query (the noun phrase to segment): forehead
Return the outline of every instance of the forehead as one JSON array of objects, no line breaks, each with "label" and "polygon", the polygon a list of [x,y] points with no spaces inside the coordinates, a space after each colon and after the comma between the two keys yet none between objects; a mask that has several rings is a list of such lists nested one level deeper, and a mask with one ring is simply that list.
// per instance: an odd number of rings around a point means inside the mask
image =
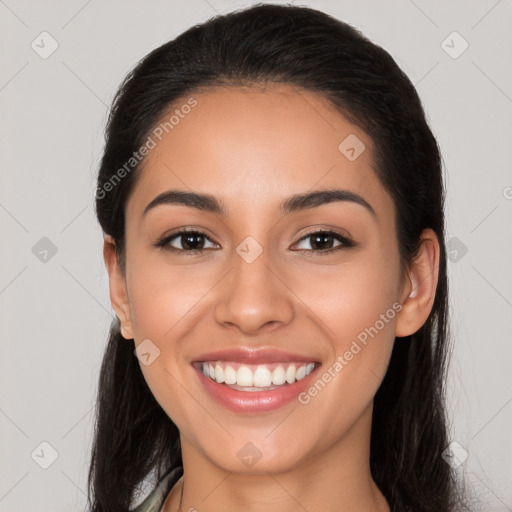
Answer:
[{"label": "forehead", "polygon": [[[384,190],[373,169],[372,142],[368,135],[341,115],[329,101],[314,93],[288,85],[274,84],[265,87],[257,86],[245,88],[223,87],[194,93],[173,104],[161,117],[161,128],[174,114],[172,126],[169,122],[161,137],[145,159],[141,176],[130,199],[128,209],[141,215],[146,205],[157,195],[168,189],[175,188],[217,195],[227,206],[246,202],[267,207],[290,195],[320,188],[343,188],[362,195],[377,209],[392,208],[391,199]],[[180,108],[190,102],[191,97],[198,103],[192,108]],[[347,153],[353,147],[357,152],[354,160],[354,151]]]}]

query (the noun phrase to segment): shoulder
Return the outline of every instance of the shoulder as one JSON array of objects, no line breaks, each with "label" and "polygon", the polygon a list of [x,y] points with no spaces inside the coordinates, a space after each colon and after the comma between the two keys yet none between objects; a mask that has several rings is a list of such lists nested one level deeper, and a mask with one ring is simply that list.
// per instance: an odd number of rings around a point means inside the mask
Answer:
[{"label": "shoulder", "polygon": [[130,512],[159,512],[168,494],[174,485],[181,476],[183,471],[183,467],[177,467],[167,472],[161,479],[153,491],[134,509]]}]

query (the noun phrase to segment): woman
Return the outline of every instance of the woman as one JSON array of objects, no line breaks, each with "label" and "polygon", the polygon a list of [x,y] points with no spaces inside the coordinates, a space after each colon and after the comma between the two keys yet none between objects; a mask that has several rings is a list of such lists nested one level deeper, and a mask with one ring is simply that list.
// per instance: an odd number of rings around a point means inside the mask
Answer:
[{"label": "woman", "polygon": [[96,212],[105,235],[104,256],[109,275],[111,300],[117,316],[110,333],[100,376],[96,427],[89,477],[91,511],[133,511],[142,482],[152,474],[159,483],[136,511],[216,510],[291,511],[441,511],[462,510],[456,479],[442,455],[448,445],[444,392],[447,351],[447,286],[441,157],[414,87],[389,54],[348,25],[312,8],[260,4],[199,24],[148,54],[127,77],[116,95],[107,128],[105,149],[98,178]]}]

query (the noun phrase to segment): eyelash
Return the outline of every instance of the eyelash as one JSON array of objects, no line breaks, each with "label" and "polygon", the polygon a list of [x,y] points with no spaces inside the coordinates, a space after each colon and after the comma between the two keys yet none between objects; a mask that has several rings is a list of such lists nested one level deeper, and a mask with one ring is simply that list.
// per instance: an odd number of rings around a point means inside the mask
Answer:
[{"label": "eyelash", "polygon": [[[327,250],[300,249],[295,252],[306,253],[316,253],[316,255],[324,255],[332,253],[339,250],[346,250],[356,246],[357,244],[349,238],[335,231],[319,229],[306,234],[297,243],[318,234],[331,236],[341,242],[341,245]],[[205,233],[197,230],[182,230],[162,239],[155,244],[155,247],[161,248],[176,253],[188,253],[188,255],[193,255],[198,254],[211,249],[178,249],[169,245],[170,242],[174,239],[184,235],[198,235],[205,238],[211,242],[214,243]]]}]

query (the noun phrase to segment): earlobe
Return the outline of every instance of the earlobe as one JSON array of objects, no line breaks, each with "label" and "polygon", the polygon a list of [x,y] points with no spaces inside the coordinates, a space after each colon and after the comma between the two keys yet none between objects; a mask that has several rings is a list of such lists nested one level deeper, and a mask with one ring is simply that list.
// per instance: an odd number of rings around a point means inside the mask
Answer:
[{"label": "earlobe", "polygon": [[440,249],[438,240],[434,231],[430,228],[423,231],[421,238],[421,243],[419,251],[415,259],[411,261],[408,271],[408,276],[401,291],[402,302],[402,308],[396,318],[395,331],[395,336],[400,337],[408,336],[418,331],[425,323],[432,309],[438,282]]},{"label": "earlobe", "polygon": [[105,234],[103,252],[105,262],[109,276],[109,281],[110,295],[112,306],[119,320],[121,332],[124,339],[133,339],[133,332],[130,309],[125,277],[119,263],[115,241],[111,235]]}]

